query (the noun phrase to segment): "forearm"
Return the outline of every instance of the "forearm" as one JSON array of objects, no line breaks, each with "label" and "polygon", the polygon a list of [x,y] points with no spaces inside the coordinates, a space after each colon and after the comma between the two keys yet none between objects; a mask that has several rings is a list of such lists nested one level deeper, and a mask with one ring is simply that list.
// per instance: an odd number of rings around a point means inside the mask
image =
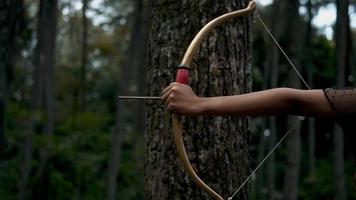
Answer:
[{"label": "forearm", "polygon": [[232,96],[212,97],[197,97],[190,87],[186,85],[177,83],[171,83],[168,87],[163,90],[162,100],[165,102],[168,110],[174,112],[187,115],[228,115],[251,116],[276,115],[290,114],[297,115],[320,117],[333,117],[335,114],[330,105],[322,90],[300,90],[288,88],[279,88],[239,95]]},{"label": "forearm", "polygon": [[288,114],[308,116],[332,116],[334,114],[325,97],[322,90],[299,90],[287,88],[276,88],[278,89],[273,89],[257,92],[240,95],[204,98],[201,99],[202,109],[202,114],[207,115],[229,115],[233,114],[241,116],[255,116],[278,115]]}]

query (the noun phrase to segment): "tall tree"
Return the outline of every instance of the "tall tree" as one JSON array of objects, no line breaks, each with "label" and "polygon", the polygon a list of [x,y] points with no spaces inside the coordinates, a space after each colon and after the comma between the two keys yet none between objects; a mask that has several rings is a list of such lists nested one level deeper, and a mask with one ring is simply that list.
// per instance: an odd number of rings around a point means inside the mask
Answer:
[{"label": "tall tree", "polygon": [[[5,129],[4,110],[4,106],[3,101],[0,97],[0,151],[3,151],[5,147],[5,135],[4,137]],[[1,162],[1,156],[0,158],[0,164]]]},{"label": "tall tree", "polygon": [[[38,16],[36,58],[36,64],[34,72],[33,103],[34,118],[38,115],[39,111],[43,110],[44,121],[43,128],[43,133],[49,138],[53,135],[54,131],[54,80],[55,54],[56,45],[57,25],[58,4],[57,0],[41,0],[40,3]],[[50,155],[50,139],[49,142],[41,151],[41,160],[35,176],[35,180],[39,185],[42,188],[36,188],[37,190],[35,195],[40,195],[41,191],[45,191],[47,184],[45,184],[48,180],[46,176],[48,162]],[[41,196],[41,198],[46,199],[50,197]],[[38,120],[34,119],[34,124]],[[30,154],[28,159],[31,159]],[[35,130],[35,125],[33,127]]]},{"label": "tall tree", "polygon": [[349,0],[337,0],[336,3],[337,12],[337,16],[335,28],[336,60],[337,68],[338,72],[337,77],[337,87],[346,87],[346,80],[348,80],[348,75],[350,71],[350,60],[351,54],[350,56],[352,46],[351,37],[350,25],[349,8]]},{"label": "tall tree", "polygon": [[[305,39],[304,52],[309,52],[302,58],[303,66],[305,66],[305,70],[307,73],[307,80],[311,87],[313,87],[313,69],[314,69],[309,57],[310,55],[312,39],[313,32],[312,21],[314,17],[314,3],[312,0],[308,0],[306,5],[307,11],[307,19],[306,28]],[[313,118],[308,118],[308,157],[309,161],[308,164],[309,172],[310,174],[314,172],[315,168],[315,137],[316,133],[315,132],[315,119]]]},{"label": "tall tree", "polygon": [[[2,107],[0,110],[0,116],[5,117],[5,109],[8,101],[12,95],[12,85],[14,81],[15,77],[14,72],[14,66],[18,57],[18,52],[20,52],[22,46],[26,40],[27,36],[25,34],[27,29],[26,20],[25,9],[23,0],[4,0],[0,2],[0,45],[0,100]],[[5,126],[4,122],[4,118],[2,118],[3,126],[0,126],[0,149],[3,148],[4,142]]]},{"label": "tall tree", "polygon": [[[0,89],[0,151],[3,152],[4,150],[5,138],[5,112],[8,101],[11,99],[12,94],[12,85],[16,77],[14,74],[14,68],[17,58],[20,58],[19,53],[29,36],[25,33],[29,33],[26,21],[26,12],[24,2],[23,0],[5,0],[0,2],[0,36]],[[20,179],[19,184],[19,194],[23,194],[22,192],[24,188],[24,182]],[[27,131],[24,131],[26,137],[27,139]],[[26,152],[25,150],[23,156],[26,157]]]},{"label": "tall tree", "polygon": [[80,110],[84,110],[85,109],[86,97],[86,83],[87,67],[88,47],[88,20],[86,12],[87,12],[88,6],[88,0],[82,0],[82,5],[83,3],[82,10],[82,39],[81,43],[82,47],[81,62],[80,84]]},{"label": "tall tree", "polygon": [[[295,127],[291,133],[287,140],[287,159],[285,171],[284,184],[283,199],[288,200],[296,200],[298,197],[298,191],[300,168],[301,152],[301,146],[300,132],[301,122],[295,117],[288,117],[288,127]],[[284,1],[284,9],[285,23],[284,21],[285,39],[289,45],[288,54],[291,58],[299,72],[301,68],[300,62],[301,50],[301,39],[299,30],[301,25],[299,14],[299,0],[292,0],[290,1]],[[301,88],[301,82],[298,76],[297,77],[295,73],[291,68],[288,72],[288,83],[290,87]]]},{"label": "tall tree", "polygon": [[[335,28],[335,42],[336,46],[335,50],[336,54],[337,76],[337,87],[345,87],[348,73],[349,75],[350,65],[351,39],[350,25],[349,12],[349,0],[336,0],[337,16]],[[341,200],[347,199],[346,188],[346,183],[344,167],[344,136],[343,132],[340,127],[336,126],[334,133],[334,174],[335,194],[334,199]]]},{"label": "tall tree", "polygon": [[[145,64],[138,61],[141,60],[145,60],[145,58],[140,58],[142,49],[145,49],[140,42],[144,42],[141,37],[143,32],[147,30],[142,29],[144,21],[147,19],[143,18],[144,9],[144,0],[135,0],[134,3],[134,10],[130,18],[132,21],[129,45],[128,50],[127,48],[124,64],[121,71],[119,79],[119,87],[118,94],[127,94],[129,91],[129,82],[130,82],[134,72],[133,69],[139,72],[137,64]],[[121,151],[124,133],[124,126],[126,115],[126,108],[122,101],[117,101],[116,108],[116,122],[114,132],[113,131],[111,142],[112,142],[111,151],[110,157],[108,165],[108,176],[107,199],[112,200],[116,199],[117,179],[121,155]]]},{"label": "tall tree", "polygon": [[[276,46],[271,48],[270,54],[268,57],[268,63],[271,71],[270,74],[271,79],[270,80],[270,87],[275,89],[278,85],[278,78],[279,72],[278,68],[279,62],[279,57],[278,50]],[[275,158],[273,153],[267,162],[267,183],[268,195],[268,199],[271,200],[275,199]],[[281,0],[274,0],[272,5],[271,18],[271,27],[273,35],[279,40],[279,33],[281,29],[281,24],[278,20],[280,16],[275,12],[281,10]],[[270,117],[270,126],[271,134],[268,140],[268,147],[272,147],[276,142],[277,127],[276,122],[276,117]]]},{"label": "tall tree", "polygon": [[[132,81],[137,83],[137,93],[142,94],[146,93],[147,77],[145,72],[147,71],[147,50],[148,44],[147,46],[149,34],[148,33],[150,25],[151,14],[152,6],[151,8],[152,0],[146,0],[143,5],[144,7],[142,17],[140,36],[138,38],[136,52],[136,58],[133,65],[136,77],[137,78]],[[146,113],[145,102],[141,101],[138,104],[136,111],[136,115],[135,119],[137,120],[135,126],[138,133],[144,134],[146,119]]]},{"label": "tall tree", "polygon": [[[183,118],[185,143],[189,157],[196,171],[203,179],[226,199],[247,176],[249,171],[249,155],[248,146],[249,142],[248,129],[248,120],[244,118],[232,117],[208,117],[204,118]],[[247,6],[248,0],[196,1],[172,1],[158,0],[153,2],[153,9],[149,45],[149,95],[157,96],[161,94],[162,89],[174,80],[176,68],[186,49],[196,33],[210,20],[229,11],[240,9]],[[190,70],[192,88],[201,96],[213,96],[239,94],[249,92],[251,88],[250,30],[251,17],[244,17],[237,20],[232,20],[213,31],[203,43],[198,51]],[[183,170],[177,159],[175,147],[173,143],[170,113],[167,113],[160,102],[149,102],[146,134],[145,189],[145,196],[146,200],[179,199],[207,199],[206,194],[199,190]],[[243,188],[236,199],[247,199],[247,188]]]}]

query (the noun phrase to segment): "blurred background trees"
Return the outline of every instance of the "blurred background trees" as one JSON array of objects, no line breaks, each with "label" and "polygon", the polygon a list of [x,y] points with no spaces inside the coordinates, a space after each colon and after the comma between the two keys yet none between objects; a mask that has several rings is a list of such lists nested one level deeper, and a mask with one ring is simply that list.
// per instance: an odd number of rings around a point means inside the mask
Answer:
[{"label": "blurred background trees", "polygon": [[[146,73],[151,69],[148,65],[147,46],[149,36],[151,0],[55,0],[1,0],[0,8],[0,199],[144,199],[145,111],[145,102],[118,102],[117,94],[145,94],[147,89]],[[356,2],[352,0],[274,0],[265,6],[259,6],[259,13],[296,64],[312,88],[355,86],[355,16]],[[288,142],[281,147],[251,181],[250,199],[355,199],[351,177],[354,170],[348,145],[331,121],[326,119],[304,119]],[[276,87],[303,87],[271,40],[258,23],[250,23],[253,28],[252,59],[253,91]],[[252,169],[261,160],[275,142],[287,130],[287,118],[282,116],[267,118],[252,118],[250,128],[250,161]],[[332,27],[320,28],[313,23],[323,9],[335,9],[335,23]],[[191,20],[201,20],[199,16],[192,14]],[[217,9],[222,14],[227,10]],[[192,37],[196,32],[188,32]],[[159,47],[164,45],[155,43]]]}]

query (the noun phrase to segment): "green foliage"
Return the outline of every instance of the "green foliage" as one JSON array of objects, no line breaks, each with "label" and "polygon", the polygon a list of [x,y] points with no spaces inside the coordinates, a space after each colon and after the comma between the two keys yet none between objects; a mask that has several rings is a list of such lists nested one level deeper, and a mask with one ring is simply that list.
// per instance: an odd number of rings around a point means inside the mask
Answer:
[{"label": "green foliage", "polygon": [[54,192],[53,190],[51,196],[55,197],[53,198],[56,199],[60,200],[63,199],[70,199],[73,193],[74,193],[73,188],[74,188],[71,182],[70,181],[70,177],[65,177],[65,174],[58,172],[60,171],[51,170],[51,172],[49,176],[49,184],[51,185],[55,185],[56,187]]},{"label": "green foliage", "polygon": [[263,36],[262,32],[257,30],[255,36],[254,34],[253,47],[253,65],[252,69],[253,81],[253,88],[255,91],[263,89],[262,88],[263,82],[264,82],[266,78],[268,79],[269,77],[266,77],[262,74],[267,73],[263,71],[263,66],[266,65],[266,57],[268,50],[267,42]]},{"label": "green foliage", "polygon": [[[293,61],[293,62],[302,64],[302,75],[312,87],[316,89],[321,88],[334,87],[336,82],[337,71],[335,59],[335,49],[334,42],[318,32],[316,28],[312,27],[310,44],[308,46],[304,45],[301,56],[299,61]],[[315,171],[310,173],[307,159],[308,155],[308,141],[306,123],[302,123],[302,149],[301,153],[304,157],[301,162],[301,170],[299,178],[300,182],[298,190],[299,194],[299,199],[307,200],[322,199],[334,199],[335,192],[334,185],[334,162],[332,156],[333,149],[331,145],[323,144],[325,149],[315,151],[323,152],[324,157],[318,157]],[[253,90],[257,91],[268,88],[270,83],[270,75],[268,71],[271,67],[268,62],[271,50],[276,47],[264,30],[258,24],[253,26],[253,64],[252,68],[253,82]],[[258,161],[258,153],[262,150],[266,151],[271,148],[260,142],[264,137],[263,132],[269,126],[268,119],[258,118],[252,119],[251,130],[252,134],[251,153],[251,166],[257,165]],[[274,168],[275,182],[275,193],[276,199],[283,199],[284,176],[286,168],[286,147],[282,145],[274,154],[275,158]],[[256,180],[252,180],[252,189],[250,198],[255,199],[268,199],[267,176],[267,171],[266,163],[259,171],[256,176]],[[345,173],[347,181],[347,187],[348,199],[356,199],[355,194],[352,188],[352,175],[355,171],[355,167],[350,160],[345,162]],[[278,50],[279,64],[279,86],[283,85],[286,80],[286,75],[290,67],[285,65],[285,59],[282,54]],[[291,39],[276,30],[272,30],[283,48],[287,51],[294,47],[285,44]],[[316,143],[325,140],[332,144],[332,139],[329,134],[334,130],[322,131],[316,128],[317,133],[316,138]],[[278,139],[285,131],[285,117],[277,117],[277,128],[276,133]],[[300,31],[298,37],[303,38],[301,41],[304,43],[306,21],[300,24]],[[271,13],[267,14],[260,10],[260,14],[267,23]],[[312,77],[307,77],[310,70]],[[310,78],[314,81],[312,83],[307,80]],[[350,70],[354,73],[354,65]],[[355,55],[351,58],[355,61]],[[323,128],[326,127],[324,123]],[[268,153],[264,152],[264,155]]]},{"label": "green foliage", "polygon": [[[128,22],[129,16],[133,10],[133,1],[107,0],[95,7],[90,4],[88,12],[89,19],[88,26],[89,33],[88,49],[87,80],[85,109],[79,109],[80,78],[81,72],[81,10],[77,7],[80,1],[62,0],[60,10],[56,55],[55,80],[55,126],[54,135],[50,136],[44,135],[44,124],[46,120],[43,108],[43,98],[39,110],[32,110],[33,68],[36,39],[35,27],[38,1],[27,1],[30,15],[21,16],[21,31],[13,44],[17,46],[16,56],[10,56],[14,79],[11,86],[11,93],[5,109],[5,129],[6,147],[0,154],[0,199],[11,200],[18,199],[19,185],[21,180],[26,136],[30,134],[33,144],[33,152],[28,183],[29,189],[33,192],[28,199],[35,199],[43,193],[39,188],[47,187],[45,192],[52,200],[90,200],[105,199],[107,190],[107,171],[111,148],[115,120],[118,83],[120,68],[125,60],[125,53],[127,49],[131,28]],[[130,125],[119,127],[124,138],[119,169],[117,192],[120,200],[144,200],[144,136],[131,130]],[[333,86],[336,72],[333,43],[324,36],[313,34],[310,48],[306,49],[302,58],[307,64],[303,69],[312,68],[315,88]],[[299,199],[330,199],[333,195],[333,163],[331,158],[319,158],[315,171],[309,175],[302,174]],[[268,52],[275,47],[258,28],[254,32],[253,55],[253,69],[254,90],[262,89],[267,78],[265,69]],[[286,148],[282,146],[275,155],[277,161],[275,165],[277,194],[282,190],[285,166]],[[48,151],[47,173],[42,183],[36,176],[40,166],[44,148]],[[264,120],[257,119],[252,130],[252,139],[256,141],[260,140],[265,127]],[[351,162],[346,162],[347,189],[351,192],[352,182],[351,177],[354,167]],[[135,114],[128,109],[128,113],[124,121],[132,124]],[[252,159],[257,157],[258,145],[251,143]],[[161,123],[168,124],[170,118],[167,113],[163,118]],[[0,47],[2,54],[7,55],[9,47]],[[0,37],[0,41],[5,44],[10,44],[8,38]],[[284,131],[285,127],[279,126],[278,133]],[[350,193],[350,198],[356,199],[355,193]],[[192,16],[192,20],[198,20],[200,16]],[[257,160],[252,160],[251,164],[256,164]],[[280,65],[284,62],[280,56]],[[307,164],[302,162],[302,169]],[[128,104],[131,109],[135,106]]]},{"label": "green foliage", "polygon": [[[334,174],[334,169],[332,156],[327,157],[329,158],[323,159],[319,159],[316,170],[307,177],[303,179],[301,184],[299,196],[300,199],[310,200],[319,199],[333,199],[334,193],[334,182],[333,178]],[[346,161],[345,174],[347,182],[347,191],[350,191],[348,195],[350,199],[355,199],[356,195],[352,188],[353,186],[352,179],[354,171],[354,165],[351,161]]]},{"label": "green foliage", "polygon": [[336,72],[335,63],[334,48],[329,40],[324,36],[316,36],[313,40],[310,49],[307,50],[308,59],[310,64],[308,67],[311,67],[316,80],[315,83],[319,88],[327,87],[331,87],[333,82],[335,82]]},{"label": "green foliage", "polygon": [[1,161],[0,166],[0,195],[2,199],[10,200],[14,200],[17,199],[16,192],[17,194],[17,181],[20,177],[18,168],[19,160],[15,158],[8,158],[5,160]]},{"label": "green foliage", "polygon": [[[131,1],[107,1],[94,9],[90,7],[88,13],[97,13],[89,18],[89,29],[86,101],[85,109],[80,110],[79,105],[81,54],[81,10],[73,7],[80,1],[68,1],[64,0],[59,17],[58,42],[56,54],[55,81],[55,130],[52,136],[44,135],[44,125],[46,121],[43,107],[45,102],[42,98],[40,108],[35,111],[31,109],[33,79],[33,72],[31,63],[34,56],[35,35],[20,36],[25,40],[32,39],[31,44],[23,49],[13,69],[16,76],[13,83],[13,94],[5,108],[5,128],[6,147],[0,154],[0,199],[12,200],[18,199],[19,185],[23,176],[24,146],[26,138],[30,134],[33,149],[28,184],[28,188],[31,192],[28,199],[37,199],[43,195],[55,200],[76,200],[81,199],[90,200],[105,199],[107,190],[108,163],[110,158],[113,131],[115,120],[118,83],[120,68],[124,60],[122,56],[126,50],[130,28],[128,24],[124,23],[131,11]],[[119,168],[118,187],[118,196],[127,199],[143,199],[143,164],[142,160],[144,152],[143,137],[133,132],[128,133],[127,128],[122,126],[122,134],[128,135],[124,138],[124,147]],[[37,177],[45,149],[48,154],[48,160],[45,166],[45,176]],[[37,2],[29,2],[27,6],[33,10],[31,21],[35,22]],[[102,15],[101,21],[96,21],[97,15]]]},{"label": "green foliage", "polygon": [[309,200],[316,199],[332,199],[333,197],[333,163],[331,158],[327,158],[329,159],[319,160],[318,165],[315,171],[302,181],[301,189],[299,194],[301,199]]},{"label": "green foliage", "polygon": [[144,163],[143,159],[144,151],[144,139],[143,135],[139,135],[134,133],[127,134],[124,145],[123,144],[122,161],[123,161],[119,168],[118,185],[119,190],[118,191],[119,194],[126,194],[119,197],[122,199],[125,200],[139,200],[144,199],[143,193],[144,187]]},{"label": "green foliage", "polygon": [[[33,139],[34,143],[34,152],[40,153],[42,149],[50,144],[50,159],[48,167],[49,171],[48,178],[48,186],[52,199],[101,199],[105,194],[106,168],[108,157],[110,150],[110,133],[101,131],[107,129],[109,116],[101,114],[85,112],[72,119],[71,118],[59,125],[55,135],[50,137],[41,133],[34,135]],[[7,129],[7,149],[2,156],[6,159],[1,161],[0,170],[0,195],[8,199],[12,199],[16,198],[18,181],[21,177],[21,164],[23,156],[21,148],[24,141],[23,124],[20,122],[26,122],[29,116],[27,111],[19,108],[16,104],[10,104],[7,111],[8,127],[13,129]],[[39,162],[35,160],[31,163],[35,172],[39,166]],[[39,183],[34,182],[32,186],[35,189]]]}]

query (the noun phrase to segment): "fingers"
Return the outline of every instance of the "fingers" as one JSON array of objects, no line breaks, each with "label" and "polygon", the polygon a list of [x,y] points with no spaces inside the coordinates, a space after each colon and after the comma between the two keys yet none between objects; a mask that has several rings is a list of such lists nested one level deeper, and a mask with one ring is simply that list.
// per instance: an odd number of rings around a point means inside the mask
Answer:
[{"label": "fingers", "polygon": [[169,83],[171,84],[165,88],[162,92],[163,94],[169,91],[173,86],[174,82],[173,83]]},{"label": "fingers", "polygon": [[199,114],[201,106],[199,106],[200,99],[196,95],[188,85],[183,84],[175,82],[173,82],[167,87],[162,91],[162,96],[161,98],[165,105],[168,111],[174,112],[187,115],[195,115]]},{"label": "fingers", "polygon": [[177,96],[176,91],[177,93],[177,87],[179,87],[180,83],[174,82],[167,87],[163,90],[162,94],[162,98],[161,98],[165,103],[166,108],[170,111],[174,111],[176,106],[175,107],[176,101],[175,103],[176,99],[175,97]]},{"label": "fingers", "polygon": [[163,90],[162,95],[162,100],[166,102],[169,98],[169,97],[175,89],[173,88],[176,88],[179,84],[180,86],[180,83],[174,82],[172,83],[167,87]]},{"label": "fingers", "polygon": [[164,89],[162,93],[162,101],[167,102],[167,100],[171,92],[171,88],[173,87],[173,83],[172,83]]}]

